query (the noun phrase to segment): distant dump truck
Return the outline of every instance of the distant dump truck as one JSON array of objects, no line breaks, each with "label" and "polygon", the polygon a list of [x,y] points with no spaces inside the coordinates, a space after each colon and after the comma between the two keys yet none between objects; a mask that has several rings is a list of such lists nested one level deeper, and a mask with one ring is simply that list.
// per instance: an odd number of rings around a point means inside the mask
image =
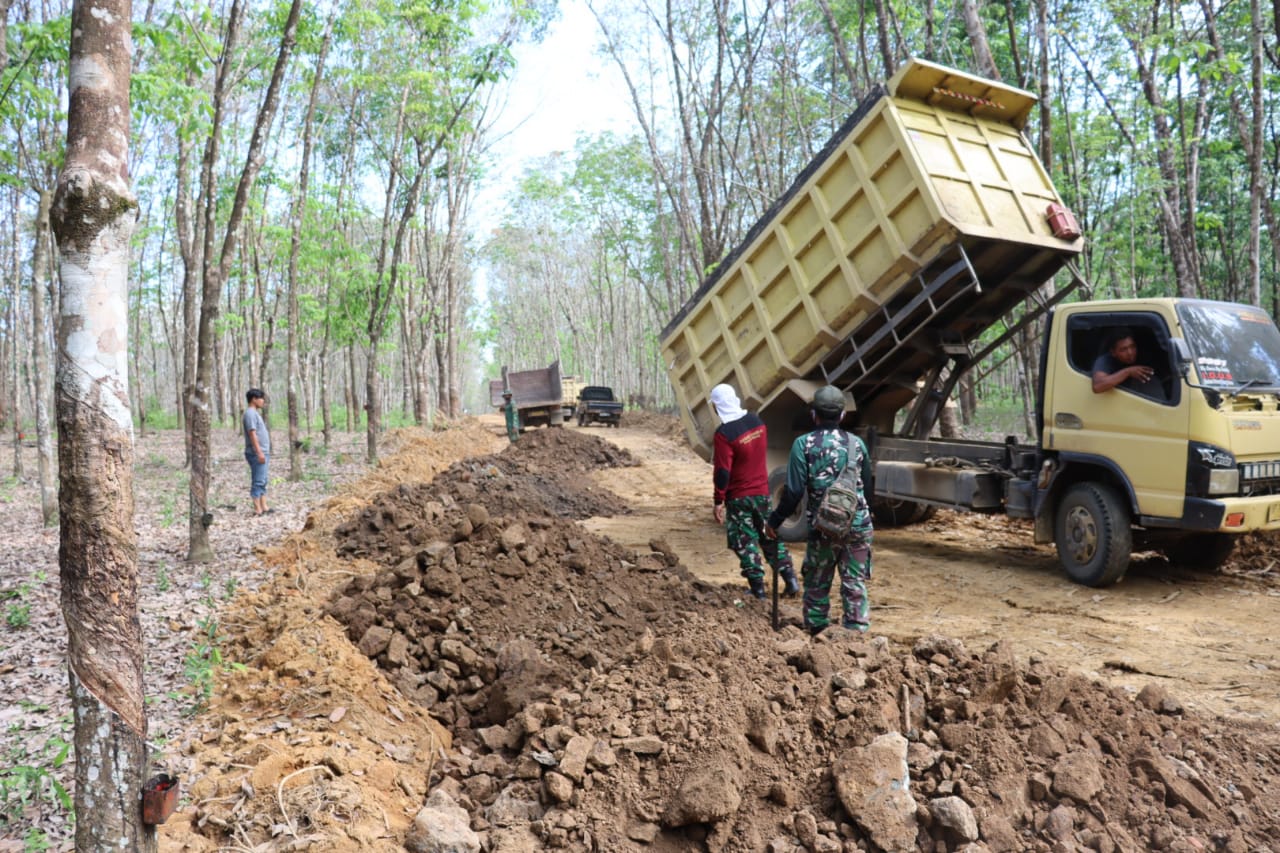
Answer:
[{"label": "distant dump truck", "polygon": [[579,396],[584,384],[576,375],[562,375],[562,399],[563,417],[566,422],[571,422],[576,416]]},{"label": "distant dump truck", "polygon": [[[866,99],[795,181],[662,331],[662,350],[689,440],[708,459],[717,419],[708,397],[715,384],[728,381],[769,426],[772,489],[781,490],[787,447],[811,425],[807,403],[820,385],[838,385],[849,403],[845,424],[866,439],[874,462],[873,508],[880,525],[910,523],[940,506],[1033,519],[1035,542],[1055,542],[1060,561],[1074,581],[1098,587],[1121,579],[1133,550],[1159,549],[1174,563],[1214,568],[1229,557],[1238,532],[1280,528],[1280,333],[1264,311],[1247,306],[1182,299],[1115,300],[1058,305],[1081,281],[1073,263],[1084,241],[1021,129],[1037,99],[1028,92],[915,59]],[[1031,323],[1044,318],[1034,443],[931,440],[928,436],[961,375]],[[1123,328],[1135,339],[1142,363],[1154,367],[1160,393],[1145,395],[1122,387],[1094,394],[1091,373],[1109,335]],[[792,541],[808,534],[802,508],[780,533]],[[1057,289],[1043,287],[1065,268],[1071,280]]]},{"label": "distant dump truck", "polygon": [[504,405],[503,392],[510,390],[519,414],[521,429],[543,425],[560,426],[564,423],[563,395],[559,361],[557,360],[544,369],[512,371],[503,365],[501,379],[489,380],[491,403],[497,409]]}]

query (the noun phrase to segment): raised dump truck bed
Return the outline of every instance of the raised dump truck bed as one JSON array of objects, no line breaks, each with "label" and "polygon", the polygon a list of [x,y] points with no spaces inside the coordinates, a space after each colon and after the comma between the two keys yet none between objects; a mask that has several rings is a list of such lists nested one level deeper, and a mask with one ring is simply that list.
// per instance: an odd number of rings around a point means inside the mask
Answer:
[{"label": "raised dump truck bed", "polygon": [[979,345],[978,336],[1003,320],[1006,334],[1062,297],[1070,286],[1030,307],[1020,320],[1007,319],[1082,250],[1081,238],[1054,236],[1046,214],[1062,201],[1021,130],[1037,99],[1029,92],[914,59],[860,105],[782,197],[689,300],[662,332],[663,354],[691,443],[707,459],[718,420],[709,401],[710,389],[724,381],[734,385],[747,407],[758,411],[770,427],[771,443],[789,442],[805,402],[818,384],[837,384],[853,398],[857,424],[892,431],[894,414],[917,396],[918,381],[949,363],[966,366],[992,347]]},{"label": "raised dump truck bed", "polygon": [[564,419],[562,383],[558,359],[546,368],[521,371],[510,371],[506,366],[502,368],[503,379],[490,380],[489,386],[492,406],[499,407],[504,405],[503,392],[510,390],[519,413],[522,427],[544,425],[561,425]]}]

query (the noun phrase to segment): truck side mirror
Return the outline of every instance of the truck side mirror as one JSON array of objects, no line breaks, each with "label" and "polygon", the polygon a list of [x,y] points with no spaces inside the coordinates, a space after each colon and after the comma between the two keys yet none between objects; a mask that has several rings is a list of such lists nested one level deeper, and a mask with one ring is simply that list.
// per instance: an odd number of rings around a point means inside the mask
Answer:
[{"label": "truck side mirror", "polygon": [[1173,345],[1179,374],[1185,377],[1189,375],[1192,362],[1191,352],[1184,338],[1172,338],[1171,340]]}]

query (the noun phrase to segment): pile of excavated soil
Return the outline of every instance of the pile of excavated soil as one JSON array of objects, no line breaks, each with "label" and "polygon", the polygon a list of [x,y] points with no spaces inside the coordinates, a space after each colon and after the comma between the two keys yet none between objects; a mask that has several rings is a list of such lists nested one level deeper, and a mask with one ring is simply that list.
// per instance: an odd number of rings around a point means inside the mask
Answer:
[{"label": "pile of excavated soil", "polygon": [[[765,606],[695,581],[656,539],[646,553],[629,553],[548,509],[565,501],[509,500],[512,465],[521,448],[453,466],[428,485],[385,494],[337,534],[338,552],[367,555],[379,564],[337,590],[326,611],[409,699],[449,727],[456,750],[434,766],[425,786],[437,793],[407,838],[409,849],[427,849],[455,803],[488,849],[815,851],[899,849],[1088,850],[1260,850],[1280,836],[1280,803],[1270,785],[1280,769],[1280,737],[1272,728],[1190,717],[1155,685],[1135,697],[1038,661],[1021,662],[1003,645],[974,652],[947,638],[925,637],[910,649],[836,630],[813,641],[794,627],[772,633]],[[547,431],[557,452],[538,456],[550,466],[540,471],[526,458],[526,476],[552,478],[584,434]]]},{"label": "pile of excavated soil", "polygon": [[[834,630],[813,640],[793,626],[770,631],[767,606],[691,578],[659,537],[637,552],[595,536],[571,520],[618,504],[586,471],[633,461],[588,432],[569,429],[529,432],[515,445],[472,424],[413,441],[369,480],[311,515],[306,530],[265,556],[274,583],[243,599],[225,626],[228,658],[240,662],[168,764],[183,777],[189,804],[163,828],[163,850],[228,849],[574,851],[1133,850],[1268,850],[1280,836],[1280,801],[1271,785],[1280,770],[1280,736],[1273,727],[1192,716],[1154,684],[1135,696],[997,646],[973,651],[948,638],[926,637],[909,646]],[[401,463],[414,464],[414,476],[395,477]]]},{"label": "pile of excavated soil", "polygon": [[651,432],[687,445],[688,439],[682,422],[678,416],[642,410],[627,411],[625,416],[624,425],[629,428],[637,428]]}]

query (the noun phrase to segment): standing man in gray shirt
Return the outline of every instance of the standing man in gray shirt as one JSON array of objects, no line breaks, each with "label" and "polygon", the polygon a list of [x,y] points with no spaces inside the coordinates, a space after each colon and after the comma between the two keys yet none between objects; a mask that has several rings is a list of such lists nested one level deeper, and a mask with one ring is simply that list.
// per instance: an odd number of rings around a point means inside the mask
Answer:
[{"label": "standing man in gray shirt", "polygon": [[245,440],[245,456],[250,468],[251,478],[251,495],[256,517],[275,511],[267,508],[265,496],[268,479],[268,466],[270,450],[270,435],[261,411],[265,403],[265,395],[262,390],[254,388],[247,391],[246,398],[248,406],[243,416],[243,428]]}]

